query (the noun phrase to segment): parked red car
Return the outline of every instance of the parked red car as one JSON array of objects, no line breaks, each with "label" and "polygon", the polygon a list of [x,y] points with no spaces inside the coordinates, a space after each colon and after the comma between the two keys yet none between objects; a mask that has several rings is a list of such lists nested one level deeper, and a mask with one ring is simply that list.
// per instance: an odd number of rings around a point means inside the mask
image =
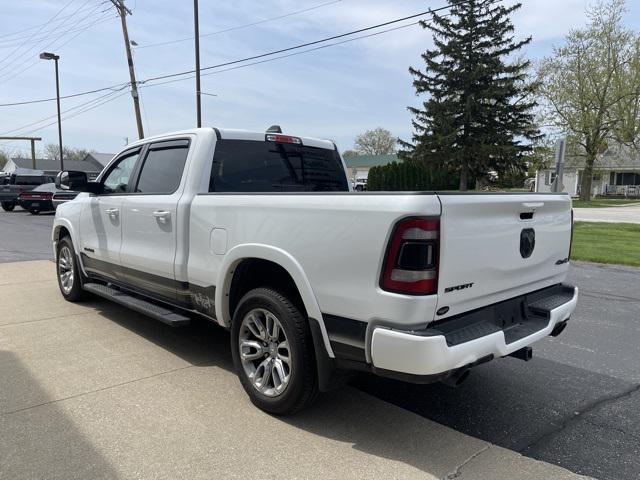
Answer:
[{"label": "parked red car", "polygon": [[19,205],[33,214],[38,214],[44,211],[54,211],[58,205],[67,201],[74,199],[78,192],[57,189],[54,183],[48,183],[39,186],[32,190],[20,193],[18,199]]}]

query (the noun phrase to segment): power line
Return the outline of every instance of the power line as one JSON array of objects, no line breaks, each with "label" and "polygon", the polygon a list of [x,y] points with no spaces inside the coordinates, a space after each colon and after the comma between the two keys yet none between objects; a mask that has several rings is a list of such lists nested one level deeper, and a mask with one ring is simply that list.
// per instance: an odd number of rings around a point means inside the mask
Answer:
[{"label": "power line", "polygon": [[[104,23],[115,17],[111,13],[107,13],[96,20],[86,25],[82,28],[74,31],[77,32],[62,43],[52,48],[54,50],[61,49],[90,28],[98,24]],[[22,69],[16,72],[9,72],[4,74],[0,74],[0,80],[4,83],[20,75],[33,67],[39,63],[39,59],[35,58],[26,66]],[[27,62],[22,62],[15,67],[17,68]],[[59,37],[66,35],[67,31],[59,36]],[[43,49],[47,49],[51,44],[43,48]]]},{"label": "power line", "polygon": [[[51,18],[50,20],[41,24],[34,25],[25,29],[17,31],[10,33],[1,34],[0,39],[2,38],[13,37],[22,33],[30,31],[39,27],[49,25],[51,22]],[[90,6],[85,7],[87,8],[83,7],[80,10],[70,14],[59,17],[57,21],[65,19],[75,15],[80,11],[84,11],[93,8]],[[4,42],[10,42],[28,38],[31,35],[23,35],[7,40],[2,41]]]},{"label": "power line", "polygon": [[[341,38],[412,19],[427,15],[431,15],[437,12],[451,8],[469,2],[469,0],[464,0],[455,3],[396,19],[371,26],[309,42],[244,58],[226,62],[202,68],[202,70],[209,70],[241,63],[266,57],[314,45]],[[180,72],[153,77],[138,82],[138,84],[143,84],[148,82],[192,74],[196,70],[189,70]],[[119,87],[124,84],[118,84],[110,86],[59,97],[63,99],[76,97],[108,90],[112,90]],[[0,107],[14,106],[54,101],[56,97],[50,98],[0,104]],[[128,81],[124,85],[129,85]]]},{"label": "power line", "polygon": [[[39,30],[30,35],[27,39],[22,42],[13,50],[7,55],[0,60],[0,65],[3,69],[8,66],[15,61],[20,58],[20,53],[22,49],[35,35],[41,31],[43,27],[42,26]],[[54,20],[57,16],[60,13],[76,0],[71,0],[53,17],[50,22]],[[84,4],[80,8],[81,8],[92,0],[86,0]],[[74,15],[78,13],[79,8],[74,10]],[[23,52],[21,53],[23,54],[32,49],[32,47]],[[61,24],[57,28],[61,27],[67,20]],[[9,63],[4,63],[8,60],[9,58]],[[11,59],[12,58],[15,54],[15,58]]]},{"label": "power line", "polygon": [[[58,33],[54,29],[43,33],[42,35],[35,39],[32,39],[36,42],[40,42],[48,39],[54,36],[54,35]],[[16,43],[12,43],[2,44],[0,41],[0,49],[8,49],[18,44]],[[68,33],[74,33],[77,31],[82,30],[82,27],[77,28],[77,25],[74,25],[72,30],[69,30]]]},{"label": "power line", "polygon": [[16,51],[20,50],[21,46],[28,42],[35,34],[39,33],[46,24],[51,22],[60,14],[72,3],[76,0],[69,0],[69,2],[64,5],[53,17],[49,19],[47,23],[43,24],[37,31],[29,36],[29,37],[6,56],[0,59],[0,66],[8,58],[12,56]]},{"label": "power line", "polygon": [[[301,51],[266,59],[244,64],[238,65],[232,67],[203,74],[201,76],[207,76],[256,65],[291,57],[343,44],[366,38],[367,38],[402,29],[417,25],[419,24],[419,20],[411,23],[360,36],[325,45],[321,45],[316,47]],[[163,85],[191,79],[193,76],[186,77],[168,80],[156,83],[141,85],[144,88]]]},{"label": "power line", "polygon": [[[13,59],[9,60],[0,70],[8,71],[0,75],[0,77],[9,75],[11,76],[15,76],[13,71],[30,62],[38,63],[29,52],[34,52],[33,55],[39,51],[47,49],[52,49],[53,44],[77,28],[79,23],[80,24],[91,17],[94,12],[100,8],[100,5],[97,5],[87,14],[72,25],[66,25],[63,23],[55,27],[59,30],[44,40],[36,42],[33,46],[29,47]],[[9,72],[9,68],[13,69]],[[86,3],[92,0],[88,0]],[[61,29],[66,28],[66,30]]]},{"label": "power line", "polygon": [[[318,44],[356,34],[408,20],[441,11],[463,3],[468,3],[469,0],[465,0],[460,2],[422,12],[371,26],[313,41],[304,43],[289,47],[235,60],[230,61],[207,67],[202,68],[203,71],[236,64],[294,50]],[[147,82],[155,80],[175,77],[195,73],[195,69],[181,72],[154,77],[143,81]]]},{"label": "power line", "polygon": [[[69,115],[63,117],[63,120],[67,120],[75,117],[115,100],[127,94],[129,91],[125,91],[113,96],[111,96],[114,92],[108,95],[110,97],[100,102],[82,109]],[[21,134],[27,135],[38,131],[50,126],[55,125],[58,121],[54,121],[47,124],[43,125],[31,130],[25,132],[21,132]]]},{"label": "power line", "polygon": [[[235,26],[212,32],[199,35],[200,38],[216,35],[236,30],[242,29],[280,19],[285,18],[303,13],[341,2],[343,0],[334,0],[327,2],[303,9],[294,11],[284,14],[245,24]],[[167,41],[159,42],[136,47],[137,50],[161,46],[185,42],[192,40],[196,37],[193,36]]]},{"label": "power line", "polygon": [[[125,85],[119,90],[112,91],[106,94],[102,95],[83,103],[74,106],[62,111],[62,115],[67,113],[89,105],[99,101],[113,95],[128,87]],[[18,132],[30,127],[34,126],[51,119],[57,117],[57,113],[52,115],[36,121],[13,129],[2,133],[0,136],[5,136],[13,133]]]},{"label": "power line", "polygon": [[[4,49],[14,46],[22,40],[29,38],[31,34],[16,36],[20,33],[29,31],[37,28],[41,26],[51,26],[54,28],[44,30],[36,35],[41,37],[33,40],[37,41],[41,40],[52,33],[56,28],[54,25],[59,22],[66,23],[62,21],[78,14],[94,8],[96,6],[88,5],[79,9],[73,13],[59,17],[54,22],[45,22],[11,34],[4,34],[0,35],[0,48]],[[15,38],[7,38],[12,36]]]}]

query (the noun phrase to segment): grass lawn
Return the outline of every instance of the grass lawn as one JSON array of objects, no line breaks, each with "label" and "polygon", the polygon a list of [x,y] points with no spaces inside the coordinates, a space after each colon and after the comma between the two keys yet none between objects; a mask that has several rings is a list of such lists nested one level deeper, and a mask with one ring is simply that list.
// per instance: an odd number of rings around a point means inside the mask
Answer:
[{"label": "grass lawn", "polygon": [[574,227],[574,232],[572,252],[572,260],[581,260],[602,263],[618,264],[634,266],[640,266],[640,224],[592,222],[575,222]]},{"label": "grass lawn", "polygon": [[640,204],[640,200],[634,199],[610,199],[596,198],[586,202],[587,201],[575,200],[573,202],[573,208],[598,208],[611,207],[619,205],[632,204]]}]

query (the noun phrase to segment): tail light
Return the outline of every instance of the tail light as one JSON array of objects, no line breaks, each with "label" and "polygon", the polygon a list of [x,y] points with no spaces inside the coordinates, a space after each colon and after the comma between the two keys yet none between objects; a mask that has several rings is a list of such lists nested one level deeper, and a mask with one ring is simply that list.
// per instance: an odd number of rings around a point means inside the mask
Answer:
[{"label": "tail light", "polygon": [[19,199],[24,200],[51,200],[53,196],[53,193],[49,192],[37,193],[24,193],[24,192],[19,194]]},{"label": "tail light", "polygon": [[381,280],[381,288],[391,292],[415,295],[427,295],[437,293],[438,267],[440,224],[439,219],[419,217],[405,218],[397,223],[390,239],[385,258]]},{"label": "tail light", "polygon": [[266,140],[278,143],[287,143],[301,145],[302,143],[300,138],[287,135],[275,134],[266,134]]}]

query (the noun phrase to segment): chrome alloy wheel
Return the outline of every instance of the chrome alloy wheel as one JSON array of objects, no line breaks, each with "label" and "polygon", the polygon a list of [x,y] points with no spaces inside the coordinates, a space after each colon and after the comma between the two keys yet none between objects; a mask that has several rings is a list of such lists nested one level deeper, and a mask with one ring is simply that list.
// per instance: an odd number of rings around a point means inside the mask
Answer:
[{"label": "chrome alloy wheel", "polygon": [[61,288],[65,294],[69,294],[73,288],[74,282],[74,271],[73,256],[68,246],[64,245],[60,250],[58,256],[58,274],[60,281]]},{"label": "chrome alloy wheel", "polygon": [[273,313],[261,308],[257,308],[248,312],[244,317],[241,324],[238,338],[240,359],[245,373],[255,389],[266,396],[275,397],[283,393],[290,381],[292,364],[289,343],[281,323]]}]

